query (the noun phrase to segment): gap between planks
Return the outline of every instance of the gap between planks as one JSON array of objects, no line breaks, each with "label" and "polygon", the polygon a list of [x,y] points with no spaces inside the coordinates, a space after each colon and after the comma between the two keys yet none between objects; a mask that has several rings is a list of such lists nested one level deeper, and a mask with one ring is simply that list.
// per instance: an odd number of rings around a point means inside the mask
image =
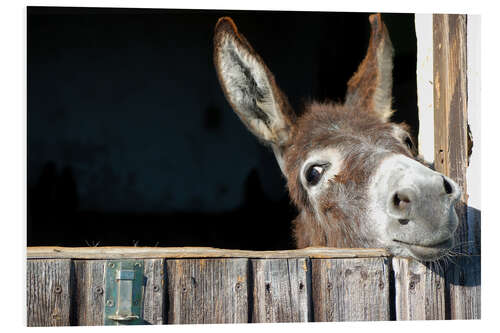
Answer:
[{"label": "gap between planks", "polygon": [[311,247],[293,250],[263,251],[238,250],[203,247],[89,247],[55,247],[44,246],[40,247],[27,247],[27,259],[114,259],[137,258],[145,259],[168,258],[250,258],[274,259],[301,258],[307,257],[310,258],[361,258],[388,257],[389,255],[387,251],[383,249],[351,249],[343,248]]}]

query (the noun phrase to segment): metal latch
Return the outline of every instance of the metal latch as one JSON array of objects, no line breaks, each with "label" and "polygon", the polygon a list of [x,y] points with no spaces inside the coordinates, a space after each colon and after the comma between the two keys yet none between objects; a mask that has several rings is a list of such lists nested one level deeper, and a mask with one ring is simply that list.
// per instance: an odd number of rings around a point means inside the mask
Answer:
[{"label": "metal latch", "polygon": [[144,260],[107,260],[105,268],[105,283],[106,285],[104,297],[104,325],[133,325],[144,324],[142,317],[143,312],[144,276]]}]

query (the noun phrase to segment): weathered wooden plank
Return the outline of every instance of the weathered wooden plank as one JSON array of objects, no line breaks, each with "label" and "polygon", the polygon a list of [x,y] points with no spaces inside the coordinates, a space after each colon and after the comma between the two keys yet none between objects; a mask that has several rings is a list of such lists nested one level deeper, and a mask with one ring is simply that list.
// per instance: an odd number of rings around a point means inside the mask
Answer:
[{"label": "weathered wooden plank", "polygon": [[312,247],[294,250],[267,251],[230,250],[205,247],[109,247],[27,247],[27,255],[29,259],[42,258],[95,259],[114,259],[137,258],[147,259],[160,258],[269,258],[302,258],[306,257],[313,258],[354,258],[377,257],[385,257],[389,255],[385,249],[354,249],[319,247]]},{"label": "weathered wooden plank", "polygon": [[166,286],[165,263],[163,259],[150,259],[148,260],[144,260],[145,267],[144,268],[144,274],[146,281],[144,292],[144,305],[143,318],[146,323],[156,325],[160,325],[166,323],[165,312],[166,311],[165,300],[166,293],[165,288]]},{"label": "weathered wooden plank", "polygon": [[367,258],[365,259],[352,259],[346,260],[326,259],[320,260],[312,259],[312,288],[314,315],[314,321],[363,321],[390,320],[389,287],[389,267],[388,259],[382,258]]},{"label": "weathered wooden plank", "polygon": [[192,259],[172,260],[166,260],[167,266],[168,296],[169,301],[168,318],[169,324],[223,323],[248,323],[248,276],[249,268],[248,259]]},{"label": "weathered wooden plank", "polygon": [[27,326],[70,326],[71,301],[71,287],[72,283],[71,264],[71,260],[28,260],[27,265]]},{"label": "weathered wooden plank", "polygon": [[395,276],[396,320],[432,320],[445,319],[445,281],[442,272],[435,271],[424,264],[411,259],[399,258],[393,258],[393,268]]},{"label": "weathered wooden plank", "polygon": [[434,36],[434,77],[435,135],[435,168],[457,182],[462,189],[462,203],[457,206],[457,213],[461,219],[457,235],[460,244],[466,244],[468,240],[467,233],[467,223],[465,206],[467,202],[467,191],[466,174],[468,162],[467,109],[466,21],[466,15],[444,15],[434,14],[433,18]]},{"label": "weathered wooden plank", "polygon": [[104,272],[106,260],[91,260],[87,261],[81,260],[76,260],[73,262],[75,271],[75,286],[73,298],[75,325],[80,326],[90,326],[103,325],[104,294],[105,286]]},{"label": "weathered wooden plank", "polygon": [[[73,300],[75,323],[79,326],[89,326],[104,325],[103,317],[104,313],[105,270],[106,260],[74,260],[75,274],[75,287]],[[143,318],[145,324],[164,324],[165,301],[165,286],[164,263],[162,259],[152,259],[150,260],[144,260],[144,274],[145,278],[144,293]]]},{"label": "weathered wooden plank", "polygon": [[252,322],[305,322],[312,321],[311,294],[311,283],[310,262],[308,258],[301,258],[297,259],[255,259],[251,260],[253,276],[253,307]]},{"label": "weathered wooden plank", "polygon": [[[480,219],[476,221],[468,221],[467,208],[468,197],[467,192],[467,168],[471,141],[468,135],[467,112],[467,19],[466,15],[433,15],[434,36],[434,77],[435,87],[434,91],[435,117],[435,135],[436,153],[435,166],[437,170],[449,176],[457,182],[462,188],[461,202],[456,206],[457,213],[460,222],[457,231],[457,248],[454,250],[460,254],[476,255],[480,245],[473,242],[478,240],[473,236],[478,235]],[[463,273],[456,273],[456,268],[446,276],[454,280],[449,281],[450,313],[451,319],[478,318],[468,316],[478,314],[480,311],[466,311],[479,304],[480,290],[479,282],[473,289],[463,285],[454,279],[461,274],[468,275],[463,278],[468,281],[480,281],[480,265],[475,269],[457,269]]]}]

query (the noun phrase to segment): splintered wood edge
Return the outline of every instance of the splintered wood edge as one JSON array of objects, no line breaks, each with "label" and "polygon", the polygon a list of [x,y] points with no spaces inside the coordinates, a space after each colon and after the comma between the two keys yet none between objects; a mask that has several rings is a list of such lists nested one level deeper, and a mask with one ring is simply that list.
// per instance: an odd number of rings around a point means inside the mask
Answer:
[{"label": "splintered wood edge", "polygon": [[241,250],[223,249],[204,247],[95,247],[55,247],[43,246],[41,247],[27,247],[27,259],[111,259],[134,258],[150,259],[161,258],[259,258],[268,259],[301,258],[305,257],[312,258],[359,258],[388,257],[389,255],[387,251],[383,249],[367,249],[315,247],[310,247],[302,249],[290,250],[266,251],[257,251]]}]

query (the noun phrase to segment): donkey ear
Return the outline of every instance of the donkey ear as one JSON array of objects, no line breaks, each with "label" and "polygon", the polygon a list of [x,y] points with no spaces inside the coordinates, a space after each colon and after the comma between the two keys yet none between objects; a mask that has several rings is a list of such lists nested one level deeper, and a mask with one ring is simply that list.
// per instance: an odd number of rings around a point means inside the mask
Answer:
[{"label": "donkey ear", "polygon": [[215,28],[214,45],[214,61],[219,80],[227,99],[238,116],[251,132],[267,144],[271,145],[276,152],[288,142],[295,119],[295,115],[288,102],[287,98],[276,85],[274,77],[262,60],[260,56],[256,53],[243,35],[239,33],[232,19],[228,17],[223,17],[218,20]]},{"label": "donkey ear", "polygon": [[346,104],[362,108],[375,113],[384,121],[388,121],[393,112],[392,107],[392,79],[393,57],[393,49],[387,29],[381,18],[381,14],[374,14],[369,17],[371,28],[371,34],[367,53],[358,70],[349,81],[346,96]]}]

